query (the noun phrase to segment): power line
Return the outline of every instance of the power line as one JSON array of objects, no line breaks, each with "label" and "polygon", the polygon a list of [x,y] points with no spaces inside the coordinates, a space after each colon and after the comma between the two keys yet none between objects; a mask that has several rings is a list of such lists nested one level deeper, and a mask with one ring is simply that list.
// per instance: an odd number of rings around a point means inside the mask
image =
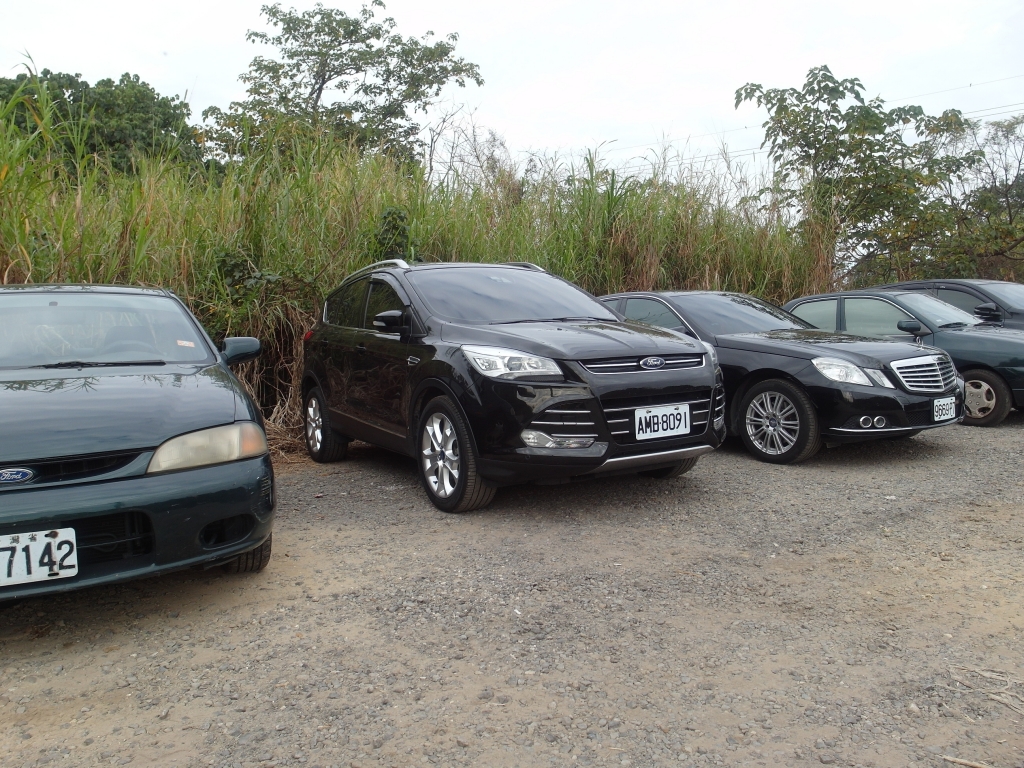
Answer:
[{"label": "power line", "polygon": [[1024,78],[1024,74],[977,83],[973,83],[963,86],[910,96],[897,98],[886,103],[897,103],[901,101],[933,95],[969,89],[975,87],[1017,79]]},{"label": "power line", "polygon": [[971,114],[976,114],[982,112],[988,112],[992,110],[1002,109],[1010,107],[1015,107],[1024,105],[1024,102],[1018,102],[1016,103],[1008,104],[981,109],[980,109],[962,113],[966,115]]}]

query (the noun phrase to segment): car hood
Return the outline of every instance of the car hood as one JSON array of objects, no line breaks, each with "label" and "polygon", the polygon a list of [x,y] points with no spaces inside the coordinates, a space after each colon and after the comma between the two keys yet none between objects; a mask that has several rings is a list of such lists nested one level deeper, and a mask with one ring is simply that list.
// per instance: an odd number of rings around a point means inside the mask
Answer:
[{"label": "car hood", "polygon": [[940,333],[948,333],[966,337],[971,337],[998,342],[1015,343],[1024,344],[1024,330],[996,325],[977,325],[958,328],[939,328]]},{"label": "car hood", "polygon": [[0,464],[88,454],[151,449],[175,435],[232,422],[237,418],[249,418],[247,405],[233,377],[218,365],[200,366],[179,366],[141,369],[135,368],[29,371],[0,371]]},{"label": "car hood", "polygon": [[556,359],[571,360],[692,353],[706,351],[702,344],[680,333],[639,323],[590,321],[586,322],[535,322],[488,326],[446,325],[442,331],[442,338],[450,342],[505,347]]},{"label": "car hood", "polygon": [[716,339],[719,347],[724,348],[776,354],[809,360],[818,357],[838,357],[864,367],[880,368],[884,364],[892,361],[941,352],[936,349],[905,342],[878,339],[812,329],[795,329],[751,333],[718,335]]}]

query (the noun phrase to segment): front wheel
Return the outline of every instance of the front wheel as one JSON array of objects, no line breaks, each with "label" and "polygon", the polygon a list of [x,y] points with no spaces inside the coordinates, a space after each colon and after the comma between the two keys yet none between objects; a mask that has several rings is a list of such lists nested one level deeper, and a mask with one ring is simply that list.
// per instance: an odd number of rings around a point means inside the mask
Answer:
[{"label": "front wheel", "polygon": [[223,566],[224,570],[229,573],[256,573],[261,571],[266,567],[270,560],[272,552],[272,533],[260,546],[241,555],[236,559]]},{"label": "front wheel", "polygon": [[746,448],[756,458],[767,463],[790,464],[806,460],[815,454],[822,446],[817,412],[804,390],[786,380],[772,379],[757,383],[748,390],[740,404],[740,413],[742,420],[739,431]]},{"label": "front wheel", "polygon": [[1012,406],[1012,392],[1002,377],[991,371],[981,369],[963,372],[965,383],[965,397],[964,404],[965,416],[963,421],[964,425],[986,427],[999,425],[1006,417]]},{"label": "front wheel", "polygon": [[419,421],[419,449],[418,460],[421,480],[429,498],[438,509],[450,513],[463,513],[484,507],[494,498],[495,488],[487,484],[478,472],[467,426],[458,408],[449,398],[443,396],[432,399],[424,408]]}]

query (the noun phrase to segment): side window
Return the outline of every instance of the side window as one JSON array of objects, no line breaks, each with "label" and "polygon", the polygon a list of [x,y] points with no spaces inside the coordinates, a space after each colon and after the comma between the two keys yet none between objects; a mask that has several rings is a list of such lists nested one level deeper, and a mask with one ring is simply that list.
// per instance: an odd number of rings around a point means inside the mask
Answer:
[{"label": "side window", "polygon": [[985,300],[963,291],[947,288],[939,288],[937,291],[937,299],[943,301],[971,314],[973,314],[977,306],[985,302]]},{"label": "side window", "polygon": [[838,299],[827,299],[804,303],[794,308],[792,313],[818,329],[829,331],[836,331],[837,326],[836,322]]},{"label": "side window", "polygon": [[623,315],[630,319],[669,329],[678,329],[684,325],[679,317],[660,301],[649,299],[636,298],[627,300]]},{"label": "side window", "polygon": [[363,328],[374,330],[373,321],[375,316],[382,312],[392,310],[405,310],[405,304],[391,286],[385,283],[374,281],[371,285]]},{"label": "side window", "polygon": [[894,335],[907,336],[904,332],[897,329],[897,322],[904,320],[914,320],[912,316],[887,301],[871,298],[845,298],[845,325],[847,333],[869,336],[887,336]]},{"label": "side window", "polygon": [[620,311],[620,307],[619,307],[621,299],[617,298],[610,298],[608,299],[601,299],[602,303],[604,303],[610,308],[615,311]]},{"label": "side window", "polygon": [[334,325],[349,327],[360,327],[362,323],[362,313],[365,302],[366,290],[368,279],[363,279],[355,282],[338,291],[327,299],[325,310],[325,322]]}]

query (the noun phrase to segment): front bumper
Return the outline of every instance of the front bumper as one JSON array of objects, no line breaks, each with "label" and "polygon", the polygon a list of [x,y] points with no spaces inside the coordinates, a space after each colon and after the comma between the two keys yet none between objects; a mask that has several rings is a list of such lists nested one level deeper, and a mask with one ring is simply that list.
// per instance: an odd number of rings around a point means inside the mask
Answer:
[{"label": "front bumper", "polygon": [[0,494],[0,536],[63,527],[75,527],[79,545],[79,571],[75,576],[58,580],[0,587],[0,601],[4,600],[65,591],[160,574],[176,570],[225,562],[260,545],[272,532],[275,504],[274,475],[269,455],[226,464],[163,474],[142,475],[95,482],[20,489]]},{"label": "front bumper", "polygon": [[[964,416],[962,391],[955,385],[941,393],[912,394],[900,389],[886,389],[853,385],[839,386],[833,384],[829,386],[813,386],[807,388],[819,414],[822,437],[828,442],[842,443],[857,442],[947,426],[961,422]],[[955,417],[936,422],[933,417],[933,400],[955,397]],[[870,427],[861,427],[860,420],[864,417],[870,417],[872,422]],[[884,426],[876,427],[873,422],[878,416],[885,420]]]}]

